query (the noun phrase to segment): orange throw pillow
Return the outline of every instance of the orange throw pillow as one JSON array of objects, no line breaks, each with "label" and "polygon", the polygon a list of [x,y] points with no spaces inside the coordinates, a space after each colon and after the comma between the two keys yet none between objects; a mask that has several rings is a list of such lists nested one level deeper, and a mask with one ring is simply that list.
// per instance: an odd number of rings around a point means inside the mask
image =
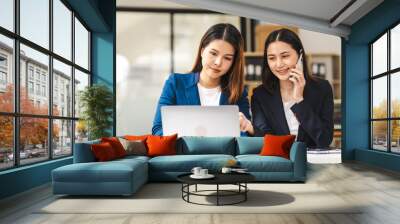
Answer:
[{"label": "orange throw pillow", "polygon": [[286,135],[280,136],[268,134],[264,136],[264,144],[262,149],[260,153],[260,155],[265,156],[278,156],[283,157],[289,159],[290,157],[290,149],[292,145],[295,140],[296,135]]},{"label": "orange throw pillow", "polygon": [[176,148],[177,134],[173,134],[175,135],[167,136],[148,136],[146,142],[147,142],[148,150],[148,156],[155,157],[153,156],[170,155],[175,155],[176,153]]},{"label": "orange throw pillow", "polygon": [[123,146],[120,142],[118,138],[114,137],[103,137],[101,140],[101,142],[106,142],[110,143],[110,144],[114,150],[115,154],[116,154],[117,158],[125,157],[126,155],[126,151]]},{"label": "orange throw pillow", "polygon": [[107,161],[112,160],[117,158],[117,157],[113,148],[111,144],[107,142],[102,142],[104,143],[94,144],[91,145],[91,149],[96,159],[96,160],[101,162],[103,161]]}]

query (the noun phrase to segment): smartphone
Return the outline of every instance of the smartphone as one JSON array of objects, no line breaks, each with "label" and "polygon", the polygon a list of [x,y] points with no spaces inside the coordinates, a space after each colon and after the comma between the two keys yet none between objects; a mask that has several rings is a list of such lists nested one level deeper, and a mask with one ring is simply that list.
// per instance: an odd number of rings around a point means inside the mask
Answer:
[{"label": "smartphone", "polygon": [[296,65],[296,69],[297,69],[303,72],[303,55],[301,51],[300,54],[300,55]]},{"label": "smartphone", "polygon": [[[300,55],[297,62],[295,66],[295,68],[301,71],[302,73],[303,71],[303,55],[302,51],[300,51]],[[289,78],[291,78],[294,76],[290,75]]]}]

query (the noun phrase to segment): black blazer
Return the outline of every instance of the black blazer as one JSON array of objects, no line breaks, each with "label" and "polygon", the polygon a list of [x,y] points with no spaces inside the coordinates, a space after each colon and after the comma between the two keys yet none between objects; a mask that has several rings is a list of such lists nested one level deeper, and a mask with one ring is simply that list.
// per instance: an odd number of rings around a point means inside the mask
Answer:
[{"label": "black blazer", "polygon": [[[307,147],[314,148],[316,147],[321,148],[328,147],[332,141],[333,135],[333,95],[331,86],[327,80],[316,79],[315,81],[307,81],[304,89],[303,96],[304,100],[298,104],[294,104],[291,109],[297,118],[300,124],[298,131],[297,141],[301,141],[306,143]],[[255,132],[255,136],[264,136],[265,134],[286,135],[290,134],[289,128],[285,117],[279,85],[275,89],[273,94],[269,93],[264,86],[261,85],[254,89],[251,101],[251,108],[253,119],[253,125]]]}]

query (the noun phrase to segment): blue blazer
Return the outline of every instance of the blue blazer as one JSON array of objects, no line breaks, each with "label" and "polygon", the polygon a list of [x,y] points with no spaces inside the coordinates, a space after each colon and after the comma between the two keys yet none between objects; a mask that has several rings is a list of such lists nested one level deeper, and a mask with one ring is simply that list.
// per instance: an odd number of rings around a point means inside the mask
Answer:
[{"label": "blue blazer", "polygon": [[[200,100],[197,84],[199,80],[199,73],[180,74],[174,73],[176,74],[171,74],[165,83],[158,103],[153,123],[152,132],[153,135],[163,135],[161,113],[161,107],[165,105],[201,105]],[[236,104],[239,106],[239,111],[243,113],[250,121],[251,119],[249,108],[249,104],[247,96],[247,90],[244,90],[242,95]],[[229,105],[228,98],[226,94],[222,92],[221,95],[219,105]]]}]

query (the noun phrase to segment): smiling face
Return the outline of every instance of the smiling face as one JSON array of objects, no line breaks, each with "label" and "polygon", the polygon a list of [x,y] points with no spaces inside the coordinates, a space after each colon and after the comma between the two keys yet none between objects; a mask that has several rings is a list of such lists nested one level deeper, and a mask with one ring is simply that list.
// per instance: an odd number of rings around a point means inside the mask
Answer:
[{"label": "smiling face", "polygon": [[278,79],[283,81],[289,79],[289,73],[290,69],[295,68],[299,56],[296,51],[292,47],[292,46],[284,42],[280,41],[275,41],[270,44],[267,49],[268,66],[272,72]]},{"label": "smiling face", "polygon": [[214,40],[209,43],[206,47],[202,49],[201,53],[202,71],[209,79],[219,79],[228,72],[231,67],[233,63],[235,50],[232,45],[227,42],[223,40]]}]

